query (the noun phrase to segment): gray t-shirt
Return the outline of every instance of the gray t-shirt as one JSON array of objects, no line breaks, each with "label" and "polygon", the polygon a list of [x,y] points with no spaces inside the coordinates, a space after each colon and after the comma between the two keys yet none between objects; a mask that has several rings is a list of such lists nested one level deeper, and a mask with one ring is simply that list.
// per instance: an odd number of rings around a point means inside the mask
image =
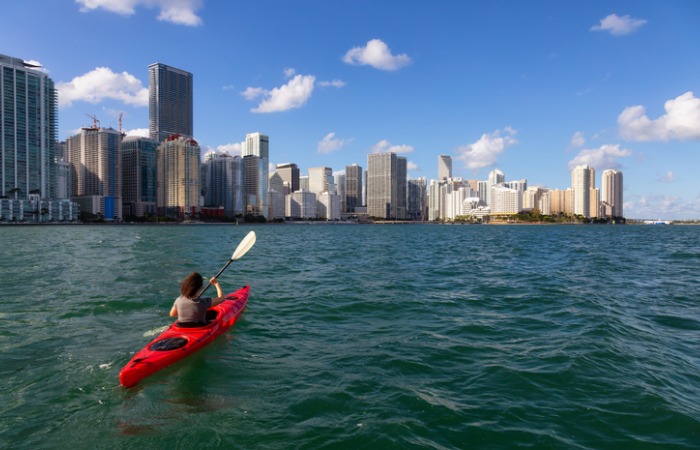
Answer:
[{"label": "gray t-shirt", "polygon": [[206,322],[206,312],[208,308],[212,306],[212,298],[208,297],[204,297],[194,300],[181,295],[175,300],[174,305],[177,309],[179,322]]}]

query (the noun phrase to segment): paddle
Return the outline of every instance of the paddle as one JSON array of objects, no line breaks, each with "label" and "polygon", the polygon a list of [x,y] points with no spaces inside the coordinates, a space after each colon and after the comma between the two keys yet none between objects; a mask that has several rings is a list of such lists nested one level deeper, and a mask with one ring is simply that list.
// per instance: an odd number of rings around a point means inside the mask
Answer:
[{"label": "paddle", "polygon": [[[217,279],[226,269],[233,261],[238,259],[245,255],[248,251],[252,248],[256,241],[256,235],[254,231],[250,231],[239,244],[234,252],[231,257],[226,264],[217,274],[214,278]],[[199,293],[197,297],[201,297],[208,289],[211,285],[210,281],[205,288]]]}]

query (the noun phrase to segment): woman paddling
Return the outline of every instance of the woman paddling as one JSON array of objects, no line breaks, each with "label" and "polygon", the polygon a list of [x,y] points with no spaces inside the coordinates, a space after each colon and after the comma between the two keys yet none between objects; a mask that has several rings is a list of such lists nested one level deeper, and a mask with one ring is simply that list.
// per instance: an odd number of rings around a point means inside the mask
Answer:
[{"label": "woman paddling", "polygon": [[222,289],[219,284],[218,280],[214,277],[210,279],[210,283],[217,289],[217,298],[203,297],[197,297],[197,294],[200,290],[203,284],[203,278],[199,273],[193,272],[185,278],[181,284],[180,289],[181,294],[175,301],[170,311],[170,317],[178,316],[178,326],[183,327],[194,327],[203,326],[207,324],[206,312],[212,306],[222,303],[225,299]]}]

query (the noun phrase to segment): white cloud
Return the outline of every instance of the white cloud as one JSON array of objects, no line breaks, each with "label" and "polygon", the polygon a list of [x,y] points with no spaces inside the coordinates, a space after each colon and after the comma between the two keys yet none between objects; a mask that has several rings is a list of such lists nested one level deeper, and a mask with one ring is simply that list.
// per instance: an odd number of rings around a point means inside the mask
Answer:
[{"label": "white cloud", "polygon": [[573,159],[569,163],[569,168],[572,169],[579,165],[588,165],[600,170],[613,169],[617,169],[621,166],[616,159],[629,156],[633,153],[627,149],[621,149],[619,144],[607,144],[595,149],[584,149]]},{"label": "white cloud", "polygon": [[292,68],[288,68],[284,69],[285,78],[290,78],[294,76],[296,74],[296,70]]},{"label": "white cloud", "polygon": [[[456,151],[457,155],[456,159],[461,160],[466,168],[476,170],[496,164],[499,155],[508,147],[517,143],[517,140],[513,137],[517,132],[509,127],[507,127],[502,130],[497,130],[490,134],[483,134],[478,141],[468,145],[459,147]],[[504,136],[500,136],[503,132]]]},{"label": "white cloud", "polygon": [[583,133],[579,131],[575,132],[571,139],[571,146],[576,147],[581,147],[586,144],[585,143],[586,141]]},{"label": "white cloud", "polygon": [[229,143],[217,146],[216,151],[220,153],[226,153],[232,156],[240,156],[242,151],[242,143]]},{"label": "white cloud", "polygon": [[415,150],[412,146],[403,144],[404,145],[392,145],[389,141],[385,140],[381,140],[370,148],[370,153],[384,153],[391,152],[399,154],[406,153],[411,153]]},{"label": "white cloud", "polygon": [[169,22],[180,25],[193,26],[197,26],[202,24],[202,19],[195,13],[203,6],[203,0],[75,0],[80,6],[80,12],[89,12],[98,9],[103,9],[107,11],[125,16],[134,15],[136,6],[154,7],[159,8],[160,12],[157,19],[161,21]]},{"label": "white cloud", "polygon": [[126,131],[126,136],[131,136],[146,137],[146,138],[150,137],[150,133],[148,128],[137,128],[139,129],[134,129]]},{"label": "white cloud", "polygon": [[666,173],[660,176],[657,180],[658,181],[666,183],[673,183],[675,180],[675,174],[671,171],[667,171]]},{"label": "white cloud", "polygon": [[232,90],[236,87],[232,84],[230,84],[222,86],[222,90],[226,91],[231,90]]},{"label": "white cloud", "polygon": [[318,153],[330,153],[338,150],[344,146],[352,141],[352,139],[339,139],[335,138],[335,132],[329,132],[318,144],[317,149]]},{"label": "white cloud", "polygon": [[245,91],[241,93],[246,99],[253,100],[259,97],[264,97],[260,104],[251,110],[252,112],[261,113],[281,112],[303,106],[310,97],[313,91],[315,83],[315,77],[311,75],[295,75],[288,83],[280,87],[274,88],[270,91],[257,87],[248,87]]},{"label": "white cloud", "polygon": [[590,31],[607,31],[616,36],[620,36],[629,34],[635,31],[642,26],[647,23],[648,20],[631,18],[628,14],[621,17],[614,14],[612,14],[600,20],[600,23],[590,28]]},{"label": "white cloud", "polygon": [[338,79],[333,79],[335,80],[327,81],[321,81],[319,82],[319,86],[324,87],[332,87],[341,88],[345,86],[347,84],[343,81]]},{"label": "white cloud", "polygon": [[69,107],[76,101],[83,101],[96,104],[108,99],[112,99],[120,101],[127,105],[136,106],[148,106],[148,89],[142,85],[141,81],[127,72],[115,73],[110,69],[105,67],[99,67],[89,72],[75,78],[68,83],[60,82],[56,84],[59,95],[59,107]]},{"label": "white cloud", "polygon": [[407,164],[407,170],[412,171],[419,171],[420,169],[420,168],[417,164],[412,161],[408,161]]},{"label": "white cloud", "polygon": [[384,42],[378,39],[374,39],[367,42],[366,47],[355,47],[349,50],[342,59],[345,63],[353,65],[369,65],[378,69],[391,71],[399,69],[409,64],[411,60],[407,54],[392,55],[390,50]]},{"label": "white cloud", "polygon": [[686,219],[700,219],[700,198],[688,200],[675,196],[669,196],[653,194],[647,195],[634,195],[628,200],[624,201],[623,208],[625,217],[639,219],[659,219],[663,220]]},{"label": "white cloud", "polygon": [[664,107],[667,113],[656,119],[652,120],[646,115],[644,106],[638,105],[625,108],[618,118],[618,124],[620,128],[620,135],[625,139],[635,141],[653,141],[658,140],[665,141],[673,139],[683,140],[694,139],[700,139],[700,99],[696,97],[689,91],[671,100],[666,101]]}]

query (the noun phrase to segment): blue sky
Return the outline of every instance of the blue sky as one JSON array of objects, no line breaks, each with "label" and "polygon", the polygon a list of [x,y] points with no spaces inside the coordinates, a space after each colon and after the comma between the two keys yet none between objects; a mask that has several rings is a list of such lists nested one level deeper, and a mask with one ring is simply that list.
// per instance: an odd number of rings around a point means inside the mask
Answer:
[{"label": "blue sky", "polygon": [[528,179],[528,184],[561,189],[571,186],[570,168],[584,162],[596,168],[596,186],[604,169],[615,168],[624,172],[626,218],[700,219],[700,1],[636,1],[298,0],[251,1],[221,0],[5,0],[0,15],[0,53],[40,63],[58,85],[60,98],[59,123],[61,140],[98,118],[101,126],[117,128],[120,113],[124,130],[135,135],[148,129],[147,66],[157,61],[194,73],[194,136],[204,149],[238,152],[247,132],[262,132],[270,137],[270,163],[296,162],[304,175],[309,167],[327,166],[338,172],[354,162],[366,168],[367,153],[392,150],[409,159],[409,177],[437,178],[437,155],[452,155],[454,176],[483,180],[494,167],[504,171],[507,180]]}]

